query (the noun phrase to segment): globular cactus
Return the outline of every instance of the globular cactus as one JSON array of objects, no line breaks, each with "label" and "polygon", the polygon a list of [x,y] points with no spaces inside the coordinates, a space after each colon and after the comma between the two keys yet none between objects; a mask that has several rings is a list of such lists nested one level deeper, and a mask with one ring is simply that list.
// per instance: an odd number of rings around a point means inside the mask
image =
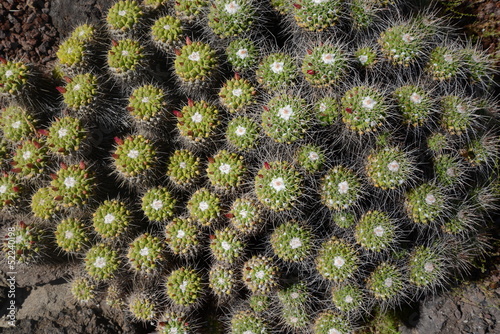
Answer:
[{"label": "globular cactus", "polygon": [[269,330],[268,326],[262,318],[253,312],[249,310],[243,310],[237,312],[232,316],[230,326],[231,333],[237,334],[254,333],[267,333]]},{"label": "globular cactus", "polygon": [[290,328],[293,331],[306,331],[311,321],[310,308],[311,297],[304,282],[299,282],[277,292],[280,309],[280,318],[283,323],[284,327]]},{"label": "globular cactus", "polygon": [[152,141],[141,135],[132,135],[123,139],[115,137],[115,141],[117,145],[115,150],[112,156],[114,165],[119,176],[125,180],[132,182],[137,179],[147,178],[157,165],[157,151]]},{"label": "globular cactus", "polygon": [[239,260],[243,255],[245,248],[245,243],[235,230],[230,228],[226,228],[221,230],[216,231],[211,239],[210,244],[210,248],[212,256],[218,261],[225,263],[231,264]]},{"label": "globular cactus", "polygon": [[183,21],[189,23],[193,22],[200,17],[202,13],[204,13],[209,4],[209,0],[179,0],[174,3],[174,9],[176,17]]},{"label": "globular cactus", "polygon": [[191,257],[197,254],[201,248],[201,235],[199,226],[190,218],[176,217],[165,226],[165,240],[167,245],[174,254],[185,257]]},{"label": "globular cactus", "polygon": [[257,81],[267,90],[273,90],[279,88],[283,88],[287,86],[292,85],[297,78],[297,67],[293,60],[293,58],[284,53],[272,53],[264,58],[259,64],[255,73]]},{"label": "globular cactus", "polygon": [[50,249],[49,237],[45,229],[30,221],[18,221],[8,227],[3,241],[2,248],[5,256],[9,257],[9,261],[14,258],[15,263],[22,264],[30,264],[38,262],[45,256]]},{"label": "globular cactus", "polygon": [[442,127],[449,133],[452,135],[460,135],[466,132],[474,126],[477,117],[475,114],[477,108],[470,99],[464,98],[463,95],[446,95],[441,98],[441,102],[442,114],[440,122]]},{"label": "globular cactus", "polygon": [[316,269],[321,276],[324,279],[336,282],[342,282],[354,276],[356,271],[360,265],[360,260],[358,252],[354,246],[344,240],[333,237],[322,243],[315,261]]},{"label": "globular cactus", "polygon": [[99,84],[97,76],[91,73],[83,73],[67,79],[67,83],[65,87],[59,88],[63,96],[63,102],[69,109],[74,110],[79,114],[83,112],[89,112],[95,105],[99,96]]},{"label": "globular cactus", "polygon": [[291,8],[291,14],[295,20],[296,24],[300,27],[308,31],[320,32],[330,28],[336,25],[339,19],[342,6],[341,1],[335,0],[299,0],[293,3],[293,8]]},{"label": "globular cactus", "polygon": [[237,37],[249,31],[257,21],[258,15],[254,1],[250,0],[215,0],[209,10],[207,15],[208,25],[212,30],[214,34],[221,38]]},{"label": "globular cactus", "polygon": [[156,19],[151,27],[150,33],[150,37],[154,45],[159,49],[167,53],[171,53],[175,50],[173,49],[182,47],[183,42],[183,35],[184,31],[182,23],[180,19],[172,16],[167,15]]},{"label": "globular cactus", "polygon": [[317,100],[313,107],[313,114],[316,121],[322,126],[334,125],[339,119],[340,113],[339,104],[336,98],[331,96],[327,96],[321,98]]},{"label": "globular cactus", "polygon": [[3,172],[0,176],[0,209],[4,212],[9,211],[9,209],[14,209],[19,205],[22,198],[23,187],[19,179],[15,174]]},{"label": "globular cactus", "polygon": [[307,111],[306,101],[291,94],[278,94],[273,97],[267,102],[261,115],[261,126],[266,135],[278,143],[291,143],[303,138],[310,124],[310,115]]},{"label": "globular cactus", "polygon": [[194,307],[201,301],[204,291],[204,284],[201,275],[194,269],[187,267],[181,267],[175,270],[169,275],[165,284],[167,295],[174,306],[180,309],[188,309]]},{"label": "globular cactus", "polygon": [[259,131],[260,131],[258,123],[250,118],[246,116],[239,116],[232,119],[228,124],[226,132],[226,138],[229,144],[233,146],[238,150],[243,151],[248,151],[254,148],[258,145]]},{"label": "globular cactus", "polygon": [[246,198],[242,197],[234,200],[231,206],[230,212],[226,215],[229,219],[231,225],[234,230],[243,235],[250,235],[258,232],[262,228],[263,222],[262,208],[256,201],[251,198]]},{"label": "globular cactus", "polygon": [[144,272],[146,273],[158,270],[159,263],[163,258],[163,254],[162,240],[148,233],[144,233],[136,238],[130,245],[127,255],[130,265],[133,269],[139,272]]},{"label": "globular cactus", "polygon": [[154,296],[144,292],[137,292],[129,297],[128,305],[128,309],[131,314],[133,318],[139,321],[145,322],[154,320],[157,315],[158,310],[158,306]]},{"label": "globular cactus", "polygon": [[210,87],[211,83],[215,79],[216,71],[219,65],[219,60],[216,52],[209,44],[199,41],[192,42],[188,37],[186,43],[182,48],[176,50],[176,56],[174,62],[174,72],[183,88],[184,86],[188,91],[204,88]]},{"label": "globular cactus", "polygon": [[73,156],[79,153],[84,153],[89,144],[86,140],[89,138],[89,133],[82,123],[80,119],[68,116],[53,120],[48,130],[48,134],[46,138],[46,142],[49,152],[57,156]]},{"label": "globular cactus", "polygon": [[5,97],[12,99],[19,96],[27,90],[27,85],[29,84],[30,76],[30,70],[28,66],[23,62],[11,61],[1,58],[0,61],[0,82],[2,83],[0,86],[0,96]]},{"label": "globular cactus", "polygon": [[242,279],[246,287],[252,292],[256,294],[267,294],[278,287],[279,281],[279,269],[271,258],[260,255],[255,255],[243,264],[242,273]]},{"label": "globular cactus", "polygon": [[43,220],[50,220],[54,219],[61,210],[58,201],[54,199],[56,193],[49,187],[40,187],[32,196],[30,205],[32,213],[34,217],[39,218]]},{"label": "globular cactus", "polygon": [[406,196],[405,205],[408,216],[413,221],[418,224],[430,224],[440,220],[446,208],[446,202],[447,198],[440,187],[431,183],[425,183],[407,192]]},{"label": "globular cactus", "polygon": [[215,135],[220,123],[220,118],[219,111],[216,106],[203,100],[199,101],[194,101],[188,98],[188,104],[182,108],[181,112],[175,112],[178,120],[177,127],[181,137],[190,143],[203,143],[207,141]]},{"label": "globular cactus", "polygon": [[221,214],[221,199],[217,195],[205,188],[201,188],[196,191],[191,197],[188,201],[186,206],[190,216],[193,219],[198,223],[203,226],[210,226],[214,224]]},{"label": "globular cactus", "polygon": [[250,106],[256,102],[256,97],[257,91],[249,81],[240,77],[237,73],[234,78],[226,81],[223,86],[220,90],[219,95],[221,102],[230,112],[239,112]]},{"label": "globular cactus", "polygon": [[410,155],[399,147],[384,147],[384,148],[372,151],[368,157],[365,168],[370,182],[375,186],[385,190],[399,188],[415,179],[415,171],[416,167]]},{"label": "globular cactus", "polygon": [[428,288],[432,288],[441,284],[443,284],[447,272],[446,263],[444,259],[443,252],[435,247],[418,246],[413,250],[408,259],[409,272],[409,276],[408,278],[409,282],[422,289]]},{"label": "globular cactus", "polygon": [[3,109],[0,118],[0,125],[3,136],[4,139],[10,142],[15,143],[32,138],[36,135],[37,119],[30,114],[25,108],[15,105],[9,105]]},{"label": "globular cactus", "polygon": [[264,312],[269,311],[271,307],[271,299],[269,295],[259,294],[252,294],[249,298],[248,302],[250,309],[251,309],[258,314],[260,314]]},{"label": "globular cactus", "polygon": [[146,193],[142,197],[141,202],[141,206],[142,210],[147,218],[151,221],[156,222],[161,222],[166,220],[172,218],[175,212],[175,209],[177,202],[176,198],[172,194],[167,188],[158,187],[148,189]]},{"label": "globular cactus", "polygon": [[111,34],[119,38],[129,35],[138,27],[140,21],[144,14],[142,10],[137,1],[131,0],[123,0],[115,3],[109,10],[106,17],[106,21],[108,29]]},{"label": "globular cactus", "polygon": [[463,74],[465,73],[465,66],[461,50],[451,46],[442,45],[434,48],[430,54],[426,69],[434,80],[444,81]]},{"label": "globular cactus", "polygon": [[181,149],[173,152],[169,159],[167,166],[167,175],[171,181],[175,184],[183,187],[187,187],[194,184],[199,178],[201,174],[201,163],[200,158],[196,156],[193,152],[185,149]]},{"label": "globular cactus", "polygon": [[12,160],[13,167],[12,171],[16,173],[21,177],[28,179],[40,177],[44,172],[48,162],[47,147],[43,141],[37,140],[28,140],[21,142],[15,151]]},{"label": "globular cactus", "polygon": [[356,218],[356,214],[351,210],[343,210],[345,211],[341,211],[332,213],[332,220],[335,225],[345,229],[349,228],[355,224],[357,220]]},{"label": "globular cactus", "polygon": [[85,263],[85,269],[88,274],[93,278],[99,281],[109,280],[114,277],[117,273],[121,266],[121,261],[118,253],[112,246],[102,243],[101,243],[94,246],[88,250],[86,254],[84,259]]},{"label": "globular cactus", "polygon": [[387,121],[389,114],[389,109],[384,96],[376,87],[370,86],[356,86],[347,91],[342,98],[341,103],[341,108],[342,120],[349,129],[360,134],[370,133],[379,130]]},{"label": "globular cactus", "polygon": [[296,205],[303,191],[302,186],[303,178],[293,165],[286,161],[274,161],[269,163],[265,162],[263,167],[257,173],[254,184],[254,190],[258,200],[264,206],[274,211],[279,211],[288,210]]},{"label": "globular cactus", "polygon": [[209,286],[215,296],[221,301],[227,300],[235,293],[238,282],[236,273],[230,266],[219,263],[215,263],[212,267],[209,272]]},{"label": "globular cactus", "polygon": [[328,171],[321,181],[320,190],[321,199],[324,205],[325,205],[330,209],[336,211],[349,208],[356,204],[356,203],[361,197],[363,193],[363,186],[359,177],[352,171],[341,165],[334,167]]},{"label": "globular cactus", "polygon": [[160,320],[156,329],[159,334],[184,333],[188,333],[195,330],[189,322],[186,316],[181,312],[165,312],[160,318]]},{"label": "globular cactus", "polygon": [[311,231],[306,226],[306,224],[293,221],[279,225],[273,232],[270,237],[270,243],[273,250],[277,257],[283,261],[299,263],[309,258],[312,254],[314,243],[314,239]]},{"label": "globular cactus", "polygon": [[130,227],[132,223],[133,217],[131,212],[123,201],[115,200],[106,200],[99,206],[92,216],[93,227],[100,236],[104,238],[116,239],[125,233]]},{"label": "globular cactus", "polygon": [[73,297],[78,303],[85,304],[89,303],[96,299],[97,295],[97,286],[92,281],[92,280],[86,277],[82,276],[76,278],[71,281],[70,286],[71,293]]},{"label": "globular cactus", "polygon": [[234,190],[241,186],[247,173],[246,165],[243,156],[223,150],[216,153],[213,158],[209,158],[208,166],[206,172],[209,180],[213,187],[219,190],[227,191]]},{"label": "globular cactus", "polygon": [[314,334],[346,334],[352,332],[352,326],[346,318],[341,315],[329,310],[321,312],[314,321],[313,326],[313,330]]},{"label": "globular cactus", "polygon": [[230,43],[226,49],[226,53],[228,61],[232,66],[234,70],[238,72],[242,72],[249,71],[255,68],[259,60],[259,52],[260,48],[256,44],[255,42],[250,39],[246,38],[236,39]]},{"label": "globular cactus", "polygon": [[401,112],[403,123],[415,127],[422,126],[429,120],[433,110],[432,108],[433,102],[429,94],[423,87],[416,85],[405,85],[396,89],[393,93],[393,95],[396,100],[398,108]]},{"label": "globular cactus", "polygon": [[54,193],[54,199],[58,201],[60,207],[64,208],[77,207],[81,207],[85,206],[95,193],[97,184],[94,173],[86,165],[83,161],[75,165],[67,165],[64,163],[60,163],[60,169],[55,174],[51,174],[52,179],[50,185]]},{"label": "globular cactus", "polygon": [[331,293],[332,301],[336,308],[343,312],[347,313],[351,312],[352,313],[358,312],[363,307],[366,302],[366,295],[364,291],[357,284],[353,283],[345,283],[347,284],[337,285],[332,288]]},{"label": "globular cactus", "polygon": [[371,68],[377,63],[378,59],[378,55],[377,51],[374,47],[370,46],[361,46],[354,52],[354,56],[355,56],[358,63],[358,64],[367,69]]},{"label": "globular cactus", "polygon": [[394,264],[387,262],[383,262],[377,266],[367,279],[367,287],[371,294],[379,301],[384,301],[388,303],[397,301],[398,297],[403,296],[405,291],[404,289],[406,282],[403,277],[402,269]]},{"label": "globular cactus", "polygon": [[358,222],[355,228],[355,236],[357,243],[361,245],[364,249],[375,252],[387,251],[391,249],[391,248],[398,239],[398,232],[396,224],[386,212],[377,210],[372,210],[365,213]]},{"label": "globular cactus", "polygon": [[114,41],[107,55],[107,62],[110,73],[118,79],[125,80],[135,78],[145,65],[146,59],[143,46],[138,41],[131,39],[122,39],[124,40]]},{"label": "globular cactus", "polygon": [[134,122],[138,125],[141,130],[146,131],[149,127],[159,126],[166,121],[166,92],[162,89],[153,85],[143,85],[133,90],[129,98],[127,109],[130,113]]},{"label": "globular cactus", "polygon": [[315,87],[331,86],[340,80],[347,70],[348,63],[342,46],[328,44],[324,44],[308,50],[302,61],[302,73],[309,84]]},{"label": "globular cactus", "polygon": [[90,243],[91,236],[89,227],[83,220],[78,218],[69,217],[61,220],[58,224],[55,232],[54,232],[56,240],[57,245],[66,252],[71,253],[77,253],[82,251],[86,249]]}]

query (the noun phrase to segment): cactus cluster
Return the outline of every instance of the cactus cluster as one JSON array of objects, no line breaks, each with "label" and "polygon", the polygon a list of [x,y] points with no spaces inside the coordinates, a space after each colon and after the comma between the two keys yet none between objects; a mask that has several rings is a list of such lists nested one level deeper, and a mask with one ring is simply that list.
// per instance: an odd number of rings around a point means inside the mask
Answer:
[{"label": "cactus cluster", "polygon": [[70,260],[81,265],[71,282],[71,293],[82,306],[103,302],[160,333],[190,333],[206,327],[214,333],[349,333],[361,326],[374,310],[391,310],[403,303],[436,293],[464,276],[486,250],[482,237],[500,206],[498,102],[492,97],[494,61],[482,50],[465,41],[434,13],[385,0],[271,0],[267,1],[245,0],[116,0],[102,25],[81,24],[60,46],[50,79],[39,76],[34,66],[0,58],[0,220],[7,236],[1,248],[2,255],[13,254],[18,263],[34,265],[48,261],[57,265]]}]

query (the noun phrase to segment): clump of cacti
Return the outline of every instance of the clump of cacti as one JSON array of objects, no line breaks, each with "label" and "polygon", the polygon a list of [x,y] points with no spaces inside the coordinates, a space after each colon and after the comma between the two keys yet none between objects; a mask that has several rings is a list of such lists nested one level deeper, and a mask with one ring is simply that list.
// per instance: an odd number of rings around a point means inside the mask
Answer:
[{"label": "clump of cacti", "polygon": [[7,236],[0,250],[23,264],[61,263],[59,257],[82,263],[70,286],[74,297],[82,306],[104,302],[136,321],[155,326],[159,333],[195,332],[202,327],[237,334],[277,332],[328,334],[353,332],[375,310],[382,312],[409,301],[417,301],[461,280],[487,248],[482,237],[500,205],[498,117],[492,92],[495,61],[473,43],[463,41],[435,14],[388,0],[272,0],[264,2],[253,0],[122,0],[112,5],[103,25],[80,24],[60,46],[51,79],[44,79],[31,64],[0,58],[0,219]]}]

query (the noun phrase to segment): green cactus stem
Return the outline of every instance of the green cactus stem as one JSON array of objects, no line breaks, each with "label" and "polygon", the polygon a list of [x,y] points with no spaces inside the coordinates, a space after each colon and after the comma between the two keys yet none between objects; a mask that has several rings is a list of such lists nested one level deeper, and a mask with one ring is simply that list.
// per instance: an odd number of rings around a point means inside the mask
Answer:
[{"label": "green cactus stem", "polygon": [[88,47],[86,42],[79,38],[71,37],[60,45],[58,50],[56,53],[59,65],[58,69],[59,69],[65,74],[71,74],[86,70],[89,66],[91,50]]},{"label": "green cactus stem", "polygon": [[107,55],[107,62],[111,73],[119,77],[127,77],[140,70],[140,68],[144,65],[145,59],[144,49],[139,42],[131,39],[125,39],[118,41],[114,41]]},{"label": "green cactus stem", "polygon": [[335,124],[338,120],[340,115],[339,112],[339,104],[336,98],[328,96],[318,100],[313,107],[313,113],[316,119],[320,125],[325,126],[331,125]]},{"label": "green cactus stem", "polygon": [[296,79],[298,74],[298,71],[292,57],[283,53],[273,53],[264,58],[260,63],[256,71],[256,80],[266,89],[272,91],[278,88],[283,88],[292,85]]},{"label": "green cactus stem", "polygon": [[317,87],[331,86],[340,80],[347,70],[347,59],[342,48],[335,45],[324,44],[313,48],[312,50],[308,50],[302,61],[302,72],[305,78],[312,86]]},{"label": "green cactus stem", "polygon": [[339,18],[342,7],[341,1],[337,0],[298,0],[293,3],[292,14],[298,26],[306,30],[317,32],[323,31],[336,25]]},{"label": "green cactus stem", "polygon": [[249,306],[253,311],[257,313],[261,313],[266,311],[270,309],[271,305],[271,299],[269,295],[257,294],[252,294],[249,298]]},{"label": "green cactus stem", "polygon": [[437,46],[431,53],[426,68],[427,72],[431,75],[434,80],[442,81],[449,80],[454,77],[455,77],[465,70],[465,66],[463,56],[461,51],[450,47],[444,46]]},{"label": "green cactus stem", "polygon": [[208,83],[213,76],[219,64],[219,61],[215,50],[207,44],[200,41],[192,42],[187,38],[187,43],[181,49],[176,51],[176,56],[174,62],[174,71],[182,84],[192,84],[198,86]]},{"label": "green cactus stem", "polygon": [[58,202],[54,199],[55,195],[54,191],[49,187],[41,187],[34,193],[31,199],[30,207],[32,212],[34,216],[43,220],[52,220],[60,210]]},{"label": "green cactus stem", "polygon": [[354,284],[345,284],[343,285],[334,286],[331,291],[332,300],[334,304],[340,311],[345,312],[353,312],[360,309],[363,305],[366,300],[366,297],[363,291],[358,285]]},{"label": "green cactus stem", "polygon": [[295,331],[305,330],[307,326],[309,326],[311,320],[307,309],[308,297],[308,293],[304,284],[299,282],[285,289],[278,291],[277,295],[281,308],[281,312],[280,317],[283,322],[283,325]]},{"label": "green cactus stem", "polygon": [[261,126],[265,133],[276,142],[289,144],[303,138],[310,124],[311,115],[309,114],[305,100],[292,95],[284,94],[279,94],[270,99],[267,103],[261,115]]},{"label": "green cactus stem", "polygon": [[68,108],[76,110],[85,110],[91,108],[97,100],[98,96],[98,79],[93,73],[85,73],[83,74],[79,74],[68,80],[69,81],[65,87],[61,89],[64,103]]},{"label": "green cactus stem", "polygon": [[141,125],[152,126],[157,125],[165,119],[166,115],[166,94],[164,90],[153,85],[147,84],[149,85],[143,85],[133,90],[129,98],[127,109],[135,121]]},{"label": "green cactus stem", "polygon": [[318,255],[315,260],[316,268],[319,273],[324,279],[336,282],[342,282],[352,277],[360,264],[359,255],[354,246],[347,242],[332,236],[332,238],[324,242],[319,250]]},{"label": "green cactus stem", "polygon": [[234,146],[237,150],[245,151],[253,149],[258,145],[259,131],[259,125],[255,121],[248,117],[244,116],[239,116],[232,119],[228,124],[226,132],[226,138],[230,144]]},{"label": "green cactus stem", "polygon": [[204,13],[210,2],[207,0],[179,0],[174,3],[174,9],[176,17],[183,21],[190,23],[201,17],[200,16]]},{"label": "green cactus stem", "polygon": [[167,295],[174,305],[183,308],[188,308],[193,306],[199,302],[204,291],[204,287],[201,275],[196,270],[185,267],[181,267],[170,274],[166,282],[166,291]]},{"label": "green cactus stem", "polygon": [[85,249],[88,245],[90,240],[90,234],[89,227],[81,219],[69,217],[60,221],[54,233],[55,235],[57,245],[66,252],[71,253],[76,253],[80,252]]},{"label": "green cactus stem", "polygon": [[347,211],[334,212],[332,215],[332,220],[334,224],[340,227],[345,229],[349,228],[354,225],[355,225],[356,221],[357,221],[356,216],[353,211],[345,210]]},{"label": "green cactus stem", "polygon": [[279,275],[278,268],[271,258],[260,255],[251,258],[243,264],[242,275],[242,280],[247,288],[254,293],[259,294],[268,294],[278,286]]},{"label": "green cactus stem", "polygon": [[70,286],[70,290],[73,297],[78,303],[85,304],[89,303],[94,300],[97,296],[97,287],[89,278],[83,277],[79,277],[71,281]]},{"label": "green cactus stem", "polygon": [[81,120],[78,118],[67,116],[53,121],[48,130],[48,135],[46,139],[46,145],[51,153],[64,156],[71,155],[81,150],[85,140],[89,137],[89,132],[84,127]]},{"label": "green cactus stem", "polygon": [[472,101],[469,100],[457,95],[446,95],[441,98],[441,126],[448,132],[453,135],[460,135],[470,129],[474,125],[474,120],[477,116],[475,115],[476,109]]},{"label": "green cactus stem", "polygon": [[176,48],[182,47],[184,31],[181,20],[175,17],[167,15],[156,19],[151,27],[150,33],[151,39],[156,46],[160,49],[166,52],[172,52]]},{"label": "green cactus stem", "polygon": [[155,167],[157,162],[156,149],[151,141],[140,135],[131,135],[124,139],[114,138],[117,145],[113,157],[113,161],[116,168],[119,173],[126,178],[134,177],[145,174],[148,171]]},{"label": "green cactus stem", "polygon": [[29,81],[30,70],[27,65],[22,62],[8,61],[2,58],[1,57],[0,66],[0,96],[11,97],[15,97],[19,96],[22,92],[26,90],[27,85]]},{"label": "green cactus stem", "polygon": [[254,313],[248,310],[242,310],[235,313],[231,319],[230,328],[232,334],[241,334],[260,333],[264,334],[269,333],[269,329],[263,319]]},{"label": "green cactus stem", "polygon": [[254,200],[250,198],[241,197],[234,200],[233,204],[231,206],[230,212],[226,215],[229,219],[232,227],[234,229],[239,233],[243,235],[250,235],[259,231],[263,224],[262,213],[261,206]]},{"label": "green cactus stem", "polygon": [[201,162],[199,158],[194,155],[194,153],[188,150],[183,149],[181,150],[176,150],[171,156],[167,165],[167,175],[173,183],[182,186],[188,186],[192,184],[200,177],[201,171]]},{"label": "green cactus stem", "polygon": [[355,173],[347,168],[342,166],[335,166],[327,172],[321,181],[320,188],[320,192],[322,203],[332,210],[335,211],[346,209],[354,205],[362,196],[362,186],[361,181]]},{"label": "green cactus stem", "polygon": [[130,32],[137,27],[140,21],[144,14],[142,10],[137,1],[129,0],[123,0],[115,3],[109,10],[106,17],[106,21],[108,28],[112,34],[119,36]]},{"label": "green cactus stem", "polygon": [[10,142],[14,143],[29,139],[35,135],[36,133],[37,120],[32,116],[29,113],[26,109],[16,105],[10,105],[3,109],[0,118],[0,129],[3,135],[3,138]]},{"label": "green cactus stem", "polygon": [[192,219],[177,217],[168,223],[165,229],[165,239],[168,246],[174,254],[186,257],[190,257],[196,254],[200,249],[201,243],[200,239],[201,235],[199,228]]},{"label": "green cactus stem", "polygon": [[418,287],[423,288],[434,286],[444,279],[445,271],[444,265],[441,255],[436,250],[429,247],[421,246],[417,246],[413,251],[409,257],[409,281]]},{"label": "green cactus stem", "polygon": [[60,206],[65,207],[80,207],[86,204],[94,193],[97,185],[93,172],[81,161],[78,165],[67,165],[61,162],[61,167],[56,174],[50,176],[53,178],[50,185],[54,191],[55,195],[54,199],[58,201]]},{"label": "green cactus stem", "polygon": [[348,334],[353,332],[351,326],[347,320],[339,314],[335,313],[329,310],[320,313],[316,318],[313,325],[313,334]]},{"label": "green cactus stem", "polygon": [[424,125],[429,119],[430,114],[432,110],[432,106],[433,102],[428,93],[421,87],[413,85],[406,85],[398,88],[394,91],[393,95],[396,100],[398,108],[401,112],[404,124],[416,127]]},{"label": "green cactus stem", "polygon": [[94,246],[87,252],[84,259],[85,263],[85,268],[88,274],[93,278],[99,280],[107,280],[113,278],[116,274],[121,265],[121,260],[120,260],[118,252],[108,245],[102,243]]},{"label": "green cactus stem", "polygon": [[227,266],[223,264],[218,263],[213,265],[209,272],[209,286],[214,294],[220,299],[225,299],[231,296],[234,292],[238,281],[237,280],[235,272]]},{"label": "green cactus stem", "polygon": [[14,174],[3,172],[0,176],[0,210],[3,210],[16,207],[19,203],[23,191],[23,187],[18,177]]},{"label": "green cactus stem", "polygon": [[155,319],[157,312],[158,306],[153,297],[146,293],[134,293],[130,298],[128,304],[128,309],[134,318],[139,321],[145,322],[149,322]]},{"label": "green cactus stem", "polygon": [[273,232],[270,237],[271,246],[276,256],[282,260],[289,262],[302,262],[312,254],[313,244],[314,239],[310,230],[302,224],[296,221],[292,221],[279,225]]},{"label": "green cactus stem", "polygon": [[233,263],[242,257],[245,248],[245,244],[242,239],[235,230],[227,227],[223,229],[216,231],[215,234],[211,237],[210,246],[211,253],[217,261],[223,262],[229,264]]},{"label": "green cactus stem", "polygon": [[394,189],[400,187],[412,179],[415,167],[408,153],[404,152],[400,147],[385,147],[381,149],[372,151],[368,157],[365,168],[370,182],[375,186],[385,190]]},{"label": "green cactus stem", "polygon": [[356,226],[355,233],[356,242],[366,249],[375,252],[379,252],[388,250],[394,244],[397,239],[397,233],[396,226],[394,222],[387,213],[376,210],[369,211],[362,216]]},{"label": "green cactus stem", "polygon": [[150,221],[154,221],[159,222],[167,220],[173,217],[175,210],[177,202],[176,198],[165,188],[161,187],[154,188],[150,188],[143,196],[141,202],[141,207],[145,215]]},{"label": "green cactus stem", "polygon": [[375,88],[368,86],[358,86],[352,88],[344,94],[341,100],[341,109],[342,119],[346,126],[351,130],[361,134],[377,131],[381,126],[385,124],[389,113],[388,106],[386,105],[384,95]]},{"label": "green cactus stem", "polygon": [[465,174],[467,170],[463,160],[458,155],[446,154],[441,154],[434,157],[433,161],[435,177],[438,182],[445,186],[451,186],[462,183],[460,182],[464,180]]},{"label": "green cactus stem", "polygon": [[293,165],[286,161],[274,161],[269,163],[265,162],[263,167],[257,173],[254,183],[254,190],[258,200],[262,204],[266,207],[272,210],[277,211],[289,210],[295,205],[302,194],[302,187],[303,177],[297,171]]},{"label": "green cactus stem", "polygon": [[9,227],[3,241],[2,249],[5,256],[13,256],[16,262],[20,264],[28,264],[37,262],[41,259],[48,249],[49,244],[48,241],[48,236],[45,230],[42,228],[33,224],[28,224],[23,221],[18,221]]},{"label": "green cactus stem", "polygon": [[99,206],[92,216],[93,225],[98,234],[104,238],[108,238],[113,239],[117,238],[126,232],[132,222],[132,213],[124,202],[117,200],[106,200]]},{"label": "green cactus stem", "polygon": [[410,219],[416,223],[427,225],[439,219],[445,210],[444,205],[447,199],[441,188],[436,185],[429,183],[425,183],[409,191],[406,195],[405,205],[407,213]]},{"label": "green cactus stem", "polygon": [[178,120],[177,124],[177,128],[179,131],[181,136],[191,142],[203,142],[215,135],[220,123],[219,110],[213,105],[203,100],[195,102],[189,99],[187,105],[183,107],[181,112],[175,112]]},{"label": "green cactus stem", "polygon": [[251,0],[215,0],[207,13],[208,25],[217,36],[221,38],[225,38],[236,37],[250,30],[258,17],[256,10]]},{"label": "green cactus stem", "polygon": [[127,257],[132,268],[137,271],[148,273],[157,270],[159,266],[159,262],[163,259],[162,253],[163,249],[163,243],[160,238],[153,236],[148,233],[144,233],[136,238],[130,245],[128,250]]},{"label": "green cactus stem", "polygon": [[237,73],[234,78],[227,80],[224,84],[219,93],[219,96],[222,104],[231,112],[237,112],[241,111],[250,106],[256,102],[255,96],[257,93],[256,89],[253,86],[248,80],[241,78]]},{"label": "green cactus stem", "polygon": [[209,159],[208,165],[206,170],[209,181],[216,189],[227,190],[232,190],[239,187],[242,183],[246,174],[247,170],[243,157],[235,153],[232,153],[225,150],[221,150],[212,158]]},{"label": "green cactus stem", "polygon": [[21,142],[18,147],[14,152],[13,158],[13,162],[14,167],[12,171],[25,178],[33,178],[42,175],[45,170],[48,161],[47,150],[47,146],[43,142],[36,140],[27,140]]},{"label": "green cactus stem", "polygon": [[205,188],[201,188],[196,191],[191,197],[188,202],[186,206],[189,213],[192,218],[198,223],[203,226],[209,226],[213,224],[221,214],[221,201],[219,197]]},{"label": "green cactus stem", "polygon": [[235,71],[240,72],[248,71],[252,69],[256,66],[259,59],[260,50],[255,43],[251,40],[247,38],[237,39],[231,42],[228,46],[226,50],[227,59],[232,66]]},{"label": "green cactus stem", "polygon": [[395,265],[387,262],[383,262],[377,266],[367,279],[367,289],[373,294],[376,299],[384,301],[389,301],[394,299],[404,291],[405,282],[401,270]]},{"label": "green cactus stem", "polygon": [[194,330],[183,313],[175,312],[166,312],[161,316],[160,320],[156,329],[159,334],[170,334],[177,333],[181,334],[186,333],[190,333],[194,332]]},{"label": "green cactus stem", "polygon": [[372,47],[368,46],[362,46],[357,49],[354,53],[354,55],[356,59],[359,64],[360,65],[365,68],[371,68],[377,63],[378,59],[378,54],[376,49]]},{"label": "green cactus stem", "polygon": [[308,144],[310,145],[305,145],[299,148],[296,153],[296,159],[299,166],[303,168],[306,172],[311,173],[319,172],[324,165],[326,158],[324,151],[320,146],[312,144]]}]

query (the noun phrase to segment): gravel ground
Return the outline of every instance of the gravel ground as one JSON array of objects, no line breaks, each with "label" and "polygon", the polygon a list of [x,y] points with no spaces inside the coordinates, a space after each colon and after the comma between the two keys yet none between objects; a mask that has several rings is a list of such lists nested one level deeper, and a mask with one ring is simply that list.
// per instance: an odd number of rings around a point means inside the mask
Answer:
[{"label": "gravel ground", "polygon": [[[107,308],[104,303],[82,307],[72,304],[68,287],[65,279],[73,269],[71,262],[63,266],[46,265],[20,269],[17,282],[18,324],[16,328],[7,329],[5,316],[7,312],[7,305],[0,306],[0,333],[142,333],[150,329],[132,325],[125,316]],[[84,22],[97,23],[112,2],[108,0],[55,0],[51,1],[33,0],[1,0],[0,5],[0,57],[25,60],[37,64],[43,69],[48,70],[55,57],[55,53],[60,40],[68,34],[74,24]],[[500,257],[497,253],[497,258],[490,259],[486,272],[480,280],[462,285],[449,292],[423,302],[405,319],[406,326],[400,328],[401,333],[424,334],[434,334],[441,333],[464,334],[500,333]],[[460,13],[477,15],[477,21],[463,15],[468,31],[483,36],[483,45],[499,57],[500,37],[500,2],[495,0],[471,0],[461,2],[460,6],[453,6],[451,14],[458,18]],[[3,273],[0,277],[0,300],[5,299],[8,289],[8,284]]]}]

